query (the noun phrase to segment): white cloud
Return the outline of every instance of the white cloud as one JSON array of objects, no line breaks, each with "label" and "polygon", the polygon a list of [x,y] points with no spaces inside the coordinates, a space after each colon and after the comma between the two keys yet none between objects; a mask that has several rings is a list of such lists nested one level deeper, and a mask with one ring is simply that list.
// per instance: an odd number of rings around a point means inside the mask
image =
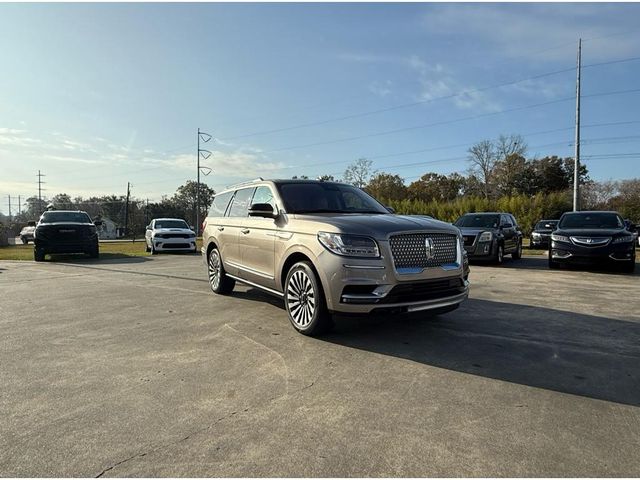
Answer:
[{"label": "white cloud", "polygon": [[369,91],[376,95],[381,97],[385,97],[391,93],[392,93],[391,87],[393,83],[389,80],[384,81],[376,81],[372,82],[369,86]]},{"label": "white cloud", "polygon": [[[207,160],[200,163],[212,169],[213,173],[218,176],[231,177],[249,177],[268,176],[272,173],[283,169],[287,166],[282,162],[269,161],[268,159],[262,159],[254,153],[239,150],[234,152],[213,151],[211,157]],[[187,171],[196,170],[195,159],[193,154],[177,154],[158,162],[158,163],[169,167]]]},{"label": "white cloud", "polygon": [[[486,48],[487,52],[496,52],[510,57],[537,62],[548,60],[574,60],[578,38],[586,39],[585,54],[590,60],[609,59],[613,56],[622,56],[635,53],[640,43],[640,35],[635,24],[639,10],[635,5],[579,4],[542,4],[443,4],[433,5],[424,17],[424,26],[430,34],[447,34],[464,32],[467,41],[477,46],[479,42],[487,42]],[[627,35],[616,35],[625,30],[637,30]],[[623,10],[633,11],[635,15],[625,15]]]}]

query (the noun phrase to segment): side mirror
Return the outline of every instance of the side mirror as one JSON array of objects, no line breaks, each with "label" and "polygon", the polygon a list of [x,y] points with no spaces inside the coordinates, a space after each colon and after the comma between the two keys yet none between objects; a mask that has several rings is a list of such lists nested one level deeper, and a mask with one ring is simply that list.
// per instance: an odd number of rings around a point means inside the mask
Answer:
[{"label": "side mirror", "polygon": [[510,223],[506,223],[501,226],[503,228],[513,228],[513,225]]},{"label": "side mirror", "polygon": [[254,217],[275,218],[274,210],[271,204],[265,203],[257,203],[251,205],[249,209],[249,216]]},{"label": "side mirror", "polygon": [[397,213],[396,212],[394,208],[389,206],[385,206],[385,207],[388,211],[389,213],[393,214]]}]

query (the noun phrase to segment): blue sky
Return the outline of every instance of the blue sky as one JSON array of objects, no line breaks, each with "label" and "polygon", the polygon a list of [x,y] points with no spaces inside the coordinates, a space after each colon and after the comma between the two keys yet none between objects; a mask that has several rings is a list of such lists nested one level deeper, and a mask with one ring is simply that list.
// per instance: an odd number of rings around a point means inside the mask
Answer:
[{"label": "blue sky", "polygon": [[[640,154],[640,138],[640,92],[593,96],[589,95],[640,89],[640,60],[589,66],[640,56],[640,4],[137,4],[0,4],[0,209],[7,214],[6,195],[26,197],[37,194],[36,171],[46,174],[46,196],[64,192],[71,195],[124,194],[130,180],[134,197],[158,200],[195,175],[196,131],[199,127],[216,138],[204,146],[215,153],[203,163],[214,170],[204,181],[216,189],[248,178],[330,174],[339,177],[349,163],[362,156],[372,159],[375,168],[402,176],[408,183],[429,170],[445,174],[467,171],[466,150],[472,143],[510,133],[522,134],[529,144],[529,156],[573,156],[576,39],[584,38],[583,49],[582,155],[594,179],[640,178]],[[485,87],[538,77],[498,88]]]}]

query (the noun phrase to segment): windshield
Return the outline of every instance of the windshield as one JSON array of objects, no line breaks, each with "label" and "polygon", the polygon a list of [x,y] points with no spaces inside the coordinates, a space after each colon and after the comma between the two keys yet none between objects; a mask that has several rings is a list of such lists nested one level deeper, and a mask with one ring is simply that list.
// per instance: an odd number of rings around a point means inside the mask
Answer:
[{"label": "windshield", "polygon": [[541,221],[541,222],[536,223],[535,230],[546,230],[550,229],[552,230],[556,228],[558,221]]},{"label": "windshield", "polygon": [[181,220],[162,220],[160,221],[156,221],[155,226],[156,229],[179,228],[182,229],[188,229],[189,227],[185,221]]},{"label": "windshield", "polygon": [[91,223],[91,220],[87,213],[81,212],[50,211],[44,213],[41,218],[40,223],[85,223]]},{"label": "windshield", "polygon": [[454,225],[460,227],[483,228],[497,228],[499,221],[499,215],[475,215],[471,214],[469,215],[464,215],[457,220]]},{"label": "windshield", "polygon": [[579,229],[616,229],[623,228],[624,225],[622,220],[616,213],[577,213],[565,214],[561,220],[558,228],[570,229],[574,228]]},{"label": "windshield", "polygon": [[333,183],[288,183],[277,185],[288,213],[354,213],[389,214],[388,210],[365,192],[353,186]]}]

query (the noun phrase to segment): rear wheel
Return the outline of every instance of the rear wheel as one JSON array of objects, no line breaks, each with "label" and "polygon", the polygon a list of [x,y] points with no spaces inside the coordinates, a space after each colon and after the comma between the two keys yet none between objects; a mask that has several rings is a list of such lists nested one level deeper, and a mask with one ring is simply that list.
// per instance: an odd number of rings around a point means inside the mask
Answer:
[{"label": "rear wheel", "polygon": [[227,276],[221,258],[220,254],[218,249],[214,247],[209,254],[208,263],[208,274],[210,286],[213,292],[220,294],[227,294],[231,293],[235,285],[235,280]]},{"label": "rear wheel", "polygon": [[318,278],[309,262],[304,261],[294,264],[288,273],[285,282],[285,304],[289,319],[293,327],[299,332],[305,335],[317,335],[327,331],[332,325],[331,315],[327,311],[324,293]]}]

